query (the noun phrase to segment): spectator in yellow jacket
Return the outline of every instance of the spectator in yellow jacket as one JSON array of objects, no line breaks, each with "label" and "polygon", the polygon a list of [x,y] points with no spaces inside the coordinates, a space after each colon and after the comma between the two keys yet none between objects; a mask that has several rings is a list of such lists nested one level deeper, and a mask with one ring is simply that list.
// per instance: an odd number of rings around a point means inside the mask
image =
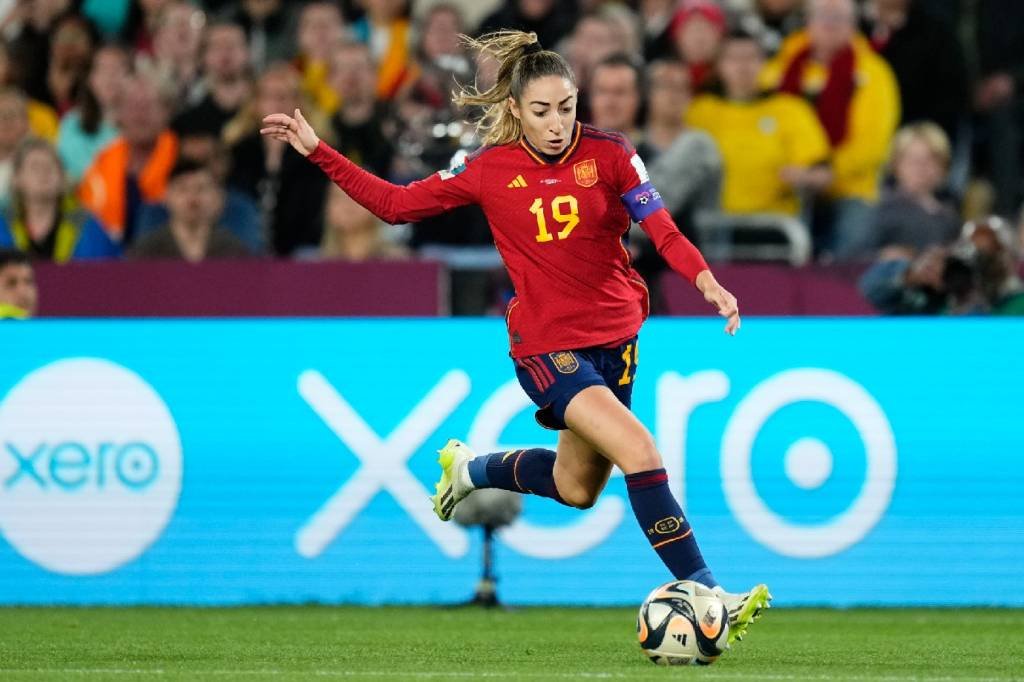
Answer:
[{"label": "spectator in yellow jacket", "polygon": [[832,199],[829,224],[831,249],[839,260],[851,256],[851,245],[858,243],[866,225],[870,207],[878,198],[880,179],[887,159],[889,147],[900,116],[898,87],[891,69],[856,30],[856,8],[853,0],[808,0],[808,29],[791,35],[764,70],[763,83],[768,87],[803,97],[814,106],[833,149],[832,159],[833,179],[827,191]]},{"label": "spectator in yellow jacket", "polygon": [[800,193],[820,190],[832,180],[828,165],[829,147],[825,133],[813,110],[805,101],[792,95],[763,91],[757,81],[765,61],[764,49],[752,35],[737,31],[728,35],[722,44],[717,66],[721,92],[709,92],[695,98],[686,116],[689,126],[707,131],[715,140],[723,157],[724,175],[722,210],[730,214],[770,213],[797,216],[800,212]]}]

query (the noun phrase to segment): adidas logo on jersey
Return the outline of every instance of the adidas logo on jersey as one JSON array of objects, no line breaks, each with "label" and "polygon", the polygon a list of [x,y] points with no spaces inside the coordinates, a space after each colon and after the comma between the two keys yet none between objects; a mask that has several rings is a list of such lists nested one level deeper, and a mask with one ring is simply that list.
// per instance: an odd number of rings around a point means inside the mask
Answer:
[{"label": "adidas logo on jersey", "polygon": [[518,175],[514,180],[507,185],[508,188],[523,188],[528,186],[526,181],[522,175]]}]

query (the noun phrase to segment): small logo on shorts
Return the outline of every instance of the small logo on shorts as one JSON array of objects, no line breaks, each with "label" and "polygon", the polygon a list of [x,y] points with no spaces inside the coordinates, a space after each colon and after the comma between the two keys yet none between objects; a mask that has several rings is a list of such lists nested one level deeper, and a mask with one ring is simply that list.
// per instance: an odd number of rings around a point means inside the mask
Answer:
[{"label": "small logo on shorts", "polygon": [[579,367],[579,362],[573,353],[568,351],[550,353],[549,356],[558,372],[564,374],[571,374],[577,371]]}]

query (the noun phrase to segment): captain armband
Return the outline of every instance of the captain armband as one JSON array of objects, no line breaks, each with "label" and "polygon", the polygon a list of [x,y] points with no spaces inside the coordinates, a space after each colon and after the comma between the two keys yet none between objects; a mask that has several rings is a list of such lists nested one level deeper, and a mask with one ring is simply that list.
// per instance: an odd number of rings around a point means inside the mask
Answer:
[{"label": "captain armband", "polygon": [[648,181],[641,184],[624,194],[620,198],[633,221],[639,223],[665,206],[658,190],[653,187],[652,183]]}]

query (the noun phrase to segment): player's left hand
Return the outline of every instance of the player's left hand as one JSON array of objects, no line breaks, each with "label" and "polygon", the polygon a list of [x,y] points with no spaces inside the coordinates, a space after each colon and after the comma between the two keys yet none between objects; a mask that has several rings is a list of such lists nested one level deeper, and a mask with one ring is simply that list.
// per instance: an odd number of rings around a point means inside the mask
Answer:
[{"label": "player's left hand", "polygon": [[725,330],[728,334],[734,336],[741,326],[741,321],[737,301],[734,295],[719,284],[709,270],[705,270],[697,276],[696,285],[704,296],[706,301],[717,308],[719,314],[727,319]]}]

